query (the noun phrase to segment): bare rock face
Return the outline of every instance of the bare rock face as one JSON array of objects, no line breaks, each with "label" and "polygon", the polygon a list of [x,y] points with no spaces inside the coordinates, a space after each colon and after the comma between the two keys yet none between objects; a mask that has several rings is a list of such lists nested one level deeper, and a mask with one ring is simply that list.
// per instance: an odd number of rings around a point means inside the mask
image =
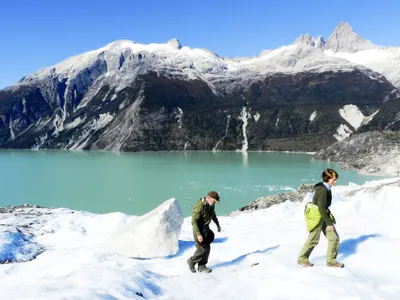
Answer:
[{"label": "bare rock face", "polygon": [[351,136],[343,140],[338,142],[327,148],[316,153],[313,157],[314,159],[327,160],[340,163],[343,167],[355,170],[361,173],[379,175],[399,176],[400,172],[400,131],[385,131],[379,132],[375,132],[368,132]]},{"label": "bare rock face", "polygon": [[133,220],[123,228],[120,229],[118,234],[108,239],[108,243],[110,250],[119,254],[137,258],[145,258],[162,257],[175,254],[179,251],[179,246],[178,242],[183,222],[183,216],[178,202],[173,198],[168,200],[150,212],[140,217]]}]

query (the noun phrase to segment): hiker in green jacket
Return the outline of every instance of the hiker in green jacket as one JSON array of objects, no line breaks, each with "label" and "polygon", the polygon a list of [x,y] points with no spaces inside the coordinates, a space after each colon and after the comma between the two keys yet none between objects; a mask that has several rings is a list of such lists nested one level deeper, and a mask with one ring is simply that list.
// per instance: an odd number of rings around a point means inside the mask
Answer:
[{"label": "hiker in green jacket", "polygon": [[318,183],[314,187],[315,192],[312,203],[318,206],[318,211],[321,217],[320,221],[316,227],[310,231],[308,238],[304,245],[298,258],[298,264],[307,267],[311,267],[314,265],[309,261],[309,257],[314,247],[319,243],[321,231],[328,240],[328,246],[326,258],[326,264],[330,267],[344,268],[344,264],[337,262],[336,258],[339,250],[339,237],[334,225],[335,223],[334,218],[329,210],[332,200],[331,188],[336,182],[339,176],[337,172],[331,169],[327,169],[323,171],[322,176],[323,182]]},{"label": "hiker in green jacket", "polygon": [[192,225],[194,238],[196,246],[196,250],[192,257],[190,257],[187,261],[191,272],[196,273],[195,265],[198,264],[198,271],[203,272],[210,273],[212,270],[206,266],[210,252],[211,247],[210,246],[214,239],[214,232],[208,227],[212,220],[217,226],[218,233],[221,231],[221,227],[215,213],[215,203],[221,201],[218,193],[214,191],[209,191],[206,197],[200,199],[194,207],[192,217]]}]

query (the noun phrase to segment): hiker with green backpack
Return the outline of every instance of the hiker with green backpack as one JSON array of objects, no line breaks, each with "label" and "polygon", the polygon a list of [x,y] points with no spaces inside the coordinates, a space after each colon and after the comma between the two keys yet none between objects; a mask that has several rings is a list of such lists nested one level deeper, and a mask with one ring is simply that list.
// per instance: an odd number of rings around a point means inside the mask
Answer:
[{"label": "hiker with green backpack", "polygon": [[331,189],[336,182],[339,176],[337,172],[332,169],[327,169],[323,171],[322,176],[323,181],[314,186],[315,193],[312,202],[306,204],[305,213],[307,230],[310,232],[307,240],[304,245],[298,258],[298,264],[307,267],[311,267],[314,265],[309,261],[309,257],[314,248],[319,243],[321,231],[328,240],[328,246],[326,258],[326,264],[330,267],[344,268],[344,264],[336,261],[339,248],[339,237],[334,225],[336,223],[335,219],[329,209],[332,201],[332,196]]}]

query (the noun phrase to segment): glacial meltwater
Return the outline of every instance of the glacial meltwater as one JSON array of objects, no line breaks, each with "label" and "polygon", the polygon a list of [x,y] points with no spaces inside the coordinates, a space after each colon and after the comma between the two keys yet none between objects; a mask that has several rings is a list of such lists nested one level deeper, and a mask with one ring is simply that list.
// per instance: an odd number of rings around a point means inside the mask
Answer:
[{"label": "glacial meltwater", "polygon": [[194,203],[210,190],[217,190],[221,196],[221,201],[217,206],[217,213],[223,215],[235,210],[260,197],[289,191],[297,188],[303,183],[315,183],[319,181],[322,170],[328,167],[336,169],[340,176],[337,185],[347,185],[351,182],[359,184],[379,177],[359,175],[355,172],[342,170],[336,164],[312,160],[310,154],[262,152],[155,152],[125,153],[49,150],[34,151],[28,150],[15,151],[1,150],[0,157],[2,171],[0,175],[1,189],[0,206],[31,204],[49,207],[63,207],[96,213],[121,212],[133,215],[141,215],[151,210],[172,196],[178,200],[185,216],[189,216]]}]

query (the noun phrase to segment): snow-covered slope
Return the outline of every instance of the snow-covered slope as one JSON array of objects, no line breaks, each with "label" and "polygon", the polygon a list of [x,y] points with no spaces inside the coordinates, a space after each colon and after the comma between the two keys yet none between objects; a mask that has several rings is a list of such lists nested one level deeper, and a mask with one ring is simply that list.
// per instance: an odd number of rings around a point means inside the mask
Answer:
[{"label": "snow-covered slope", "polygon": [[382,74],[397,87],[400,87],[400,47],[376,47],[372,49],[362,50],[355,52],[350,52],[344,51],[334,52],[331,50],[327,50],[323,53],[328,56],[342,58],[350,62],[364,66]]},{"label": "snow-covered slope", "polygon": [[[297,299],[301,300],[316,299],[334,300],[339,299],[375,299],[398,300],[400,296],[400,285],[398,253],[400,245],[400,233],[396,226],[400,208],[398,197],[400,190],[400,178],[368,182],[363,185],[347,184],[333,188],[333,203],[330,208],[337,221],[336,227],[340,236],[338,260],[345,264],[344,270],[325,267],[327,241],[323,236],[309,259],[316,265],[310,269],[296,265],[297,257],[307,237],[307,233],[303,215],[304,207],[301,203],[288,201],[266,209],[242,213],[227,217],[219,217],[223,232],[217,233],[214,223],[210,226],[216,233],[208,264],[214,271],[209,274],[189,272],[186,261],[195,251],[190,218],[185,218],[179,240],[179,252],[174,255],[150,259],[133,259],[128,256],[116,254],[102,245],[112,242],[107,238],[126,227],[126,222],[135,217],[117,213],[98,215],[64,209],[53,210],[34,208],[17,209],[11,212],[1,214],[3,229],[0,233],[0,258],[13,257],[24,249],[26,257],[34,260],[19,259],[20,263],[0,264],[0,299],[183,299]],[[20,239],[15,230],[8,230],[13,226],[21,227],[21,232],[30,233],[29,239]],[[37,247],[32,247],[32,242],[43,246],[43,251],[37,256]]]},{"label": "snow-covered slope", "polygon": [[164,44],[151,44],[145,45],[126,40],[121,40],[113,42],[100,49],[84,53],[67,59],[60,63],[50,67],[45,68],[26,77],[19,81],[18,85],[28,84],[34,81],[39,82],[44,79],[56,76],[61,80],[65,80],[67,85],[81,73],[86,69],[100,69],[100,74],[92,74],[93,80],[101,80],[105,83],[115,85],[118,90],[124,87],[130,83],[139,75],[148,73],[150,71],[162,71],[170,73],[170,75],[180,75],[185,76],[189,79],[198,78],[204,73],[211,74],[216,73],[220,73],[226,66],[222,58],[207,50],[201,49],[194,49],[187,47],[182,47],[177,39],[173,39]]},{"label": "snow-covered slope", "polygon": [[315,72],[321,72],[333,70],[342,70],[365,69],[361,66],[358,66],[346,60],[336,57],[330,57],[325,55],[320,49],[308,44],[292,44],[294,45],[284,46],[279,48],[262,54],[256,57],[252,58],[243,59],[235,63],[231,60],[227,60],[229,68],[229,70],[239,70],[241,69],[254,71],[261,74],[276,73],[276,72],[289,73],[293,73],[310,71]]}]

